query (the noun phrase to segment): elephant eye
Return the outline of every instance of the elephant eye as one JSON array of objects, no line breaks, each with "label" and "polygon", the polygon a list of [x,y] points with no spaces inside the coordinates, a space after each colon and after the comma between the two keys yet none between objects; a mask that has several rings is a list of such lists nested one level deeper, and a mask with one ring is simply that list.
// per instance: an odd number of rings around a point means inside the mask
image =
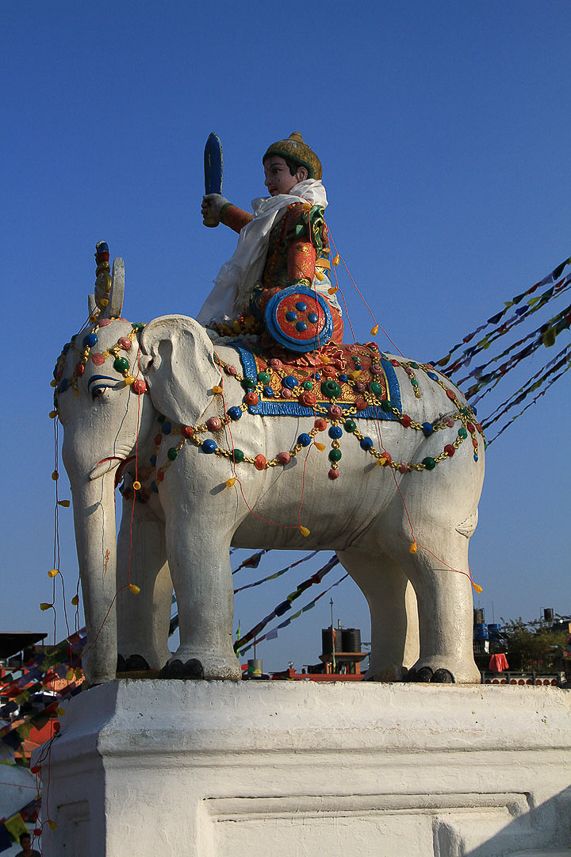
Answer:
[{"label": "elephant eye", "polygon": [[92,398],[94,399],[103,396],[106,388],[107,387],[103,385],[93,388],[92,393]]}]

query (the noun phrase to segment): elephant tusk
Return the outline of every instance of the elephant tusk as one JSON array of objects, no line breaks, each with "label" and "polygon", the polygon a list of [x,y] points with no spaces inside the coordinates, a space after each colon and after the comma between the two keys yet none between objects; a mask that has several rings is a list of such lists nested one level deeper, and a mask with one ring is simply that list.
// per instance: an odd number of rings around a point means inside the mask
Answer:
[{"label": "elephant tusk", "polygon": [[89,477],[90,481],[96,480],[117,466],[117,462],[125,462],[124,458],[116,456],[112,456],[101,460],[90,472]]}]

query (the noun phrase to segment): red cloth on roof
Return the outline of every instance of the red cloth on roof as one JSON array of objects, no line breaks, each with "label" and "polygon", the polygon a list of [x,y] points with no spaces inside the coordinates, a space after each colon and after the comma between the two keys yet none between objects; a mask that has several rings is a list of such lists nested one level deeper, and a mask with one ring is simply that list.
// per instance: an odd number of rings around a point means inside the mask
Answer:
[{"label": "red cloth on roof", "polygon": [[489,665],[489,669],[494,672],[498,673],[509,669],[509,665],[505,654],[503,652],[498,654],[493,654],[490,659]]}]

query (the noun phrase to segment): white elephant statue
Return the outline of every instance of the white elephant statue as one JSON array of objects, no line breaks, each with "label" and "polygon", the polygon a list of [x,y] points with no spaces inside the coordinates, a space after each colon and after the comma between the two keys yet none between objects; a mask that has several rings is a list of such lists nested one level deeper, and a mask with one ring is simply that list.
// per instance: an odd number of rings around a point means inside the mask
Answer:
[{"label": "white elephant statue", "polygon": [[[121,261],[116,259],[108,308],[65,346],[56,366],[56,409],[64,430],[63,459],[71,484],[76,538],[88,637],[82,664],[91,685],[115,678],[118,652],[126,658],[138,655],[165,677],[239,680],[242,672],[232,646],[233,591],[229,547],[334,551],[367,598],[371,613],[372,645],[368,678],[386,676],[388,667],[407,680],[479,682],[472,647],[473,614],[467,543],[475,528],[484,471],[483,437],[470,408],[452,383],[430,367],[393,357],[402,403],[388,420],[343,419],[331,404],[319,408],[321,423],[314,416],[254,416],[246,403],[239,356],[231,346],[214,347],[202,326],[188,316],[161,316],[143,327],[121,319],[123,281]],[[172,657],[166,647],[173,585],[179,610],[180,646]],[[136,502],[127,488],[119,539],[115,527],[115,488],[121,477],[136,489]]]}]

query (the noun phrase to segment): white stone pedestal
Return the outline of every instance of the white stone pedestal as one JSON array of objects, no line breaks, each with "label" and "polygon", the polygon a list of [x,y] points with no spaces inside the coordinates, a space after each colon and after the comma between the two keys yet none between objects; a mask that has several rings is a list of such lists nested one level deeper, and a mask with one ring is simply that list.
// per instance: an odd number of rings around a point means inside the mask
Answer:
[{"label": "white stone pedestal", "polygon": [[505,855],[571,854],[571,692],[554,688],[298,682],[195,682],[119,680],[81,694],[71,702],[51,754],[51,766],[43,766],[44,804],[58,829],[44,829],[43,857],[324,857],[497,857]]}]

